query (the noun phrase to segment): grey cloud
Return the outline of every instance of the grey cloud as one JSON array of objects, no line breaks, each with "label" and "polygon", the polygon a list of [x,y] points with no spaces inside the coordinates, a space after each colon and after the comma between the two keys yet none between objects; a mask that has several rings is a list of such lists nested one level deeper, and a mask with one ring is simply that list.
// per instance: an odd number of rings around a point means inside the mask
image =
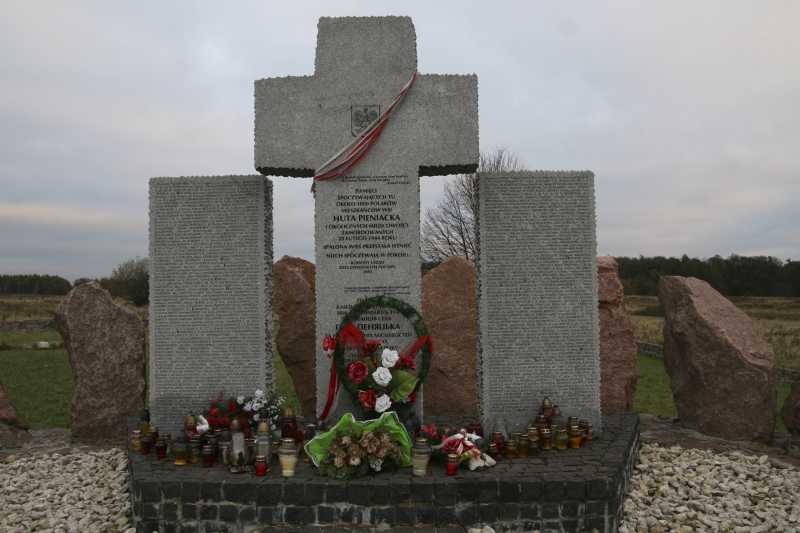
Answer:
[{"label": "grey cloud", "polygon": [[[598,179],[599,252],[622,255],[657,254],[773,253],[781,257],[800,257],[800,216],[792,199],[800,197],[800,163],[795,154],[800,143],[800,69],[796,69],[800,38],[794,27],[800,12],[800,3],[703,2],[542,4],[511,2],[419,2],[402,4],[417,27],[420,71],[479,73],[481,148],[508,147],[531,168],[593,169]],[[397,4],[386,2],[238,3],[230,7],[215,3],[15,3],[4,4],[0,25],[0,81],[3,87],[0,117],[0,204],[44,205],[96,213],[116,213],[124,223],[88,228],[0,215],[0,272],[39,271],[74,277],[105,274],[122,259],[147,252],[147,180],[150,176],[253,173],[253,79],[312,73],[318,16],[398,13]],[[277,178],[275,192],[275,253],[313,257],[313,200],[306,182]],[[423,182],[423,206],[435,205],[445,179],[435,178]]]}]

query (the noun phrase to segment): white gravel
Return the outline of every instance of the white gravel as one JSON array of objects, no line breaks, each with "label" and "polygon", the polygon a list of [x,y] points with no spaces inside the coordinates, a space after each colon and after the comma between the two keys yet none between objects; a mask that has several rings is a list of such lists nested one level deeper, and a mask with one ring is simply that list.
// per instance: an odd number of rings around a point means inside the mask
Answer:
[{"label": "white gravel", "polygon": [[757,456],[734,452],[717,453],[707,450],[687,449],[677,446],[666,448],[651,444],[643,444],[639,462],[632,478],[630,494],[625,502],[625,522],[619,533],[648,532],[655,533],[716,531],[740,533],[800,532],[800,470],[793,468],[775,468],[766,455]]},{"label": "white gravel", "polygon": [[0,463],[0,531],[26,533],[36,531],[47,532],[120,532],[129,528],[129,512],[127,460],[123,451],[117,448],[100,451],[68,453],[38,454],[19,458],[9,463]]},{"label": "white gravel", "polygon": [[[631,484],[631,491],[625,503],[625,520],[620,533],[714,532],[753,533],[775,532],[800,533],[800,470],[793,468],[775,468],[766,456],[747,455],[739,452],[716,453],[711,451],[644,444]],[[102,451],[42,454],[22,457],[8,463],[0,463],[0,532],[112,532],[130,531],[126,459],[123,450],[111,449]]]}]

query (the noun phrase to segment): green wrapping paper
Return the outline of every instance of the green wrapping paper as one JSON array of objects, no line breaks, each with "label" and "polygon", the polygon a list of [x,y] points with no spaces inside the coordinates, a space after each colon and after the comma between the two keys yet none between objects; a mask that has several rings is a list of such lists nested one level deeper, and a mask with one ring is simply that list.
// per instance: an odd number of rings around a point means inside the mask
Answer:
[{"label": "green wrapping paper", "polygon": [[357,421],[351,413],[344,414],[336,424],[329,430],[315,437],[306,443],[304,448],[314,464],[317,468],[325,459],[331,444],[340,434],[347,434],[356,431],[359,435],[365,431],[382,431],[388,434],[396,444],[398,449],[398,454],[396,462],[398,467],[408,467],[412,465],[411,456],[412,442],[408,433],[395,412],[390,411],[382,414],[379,418],[366,421]]}]

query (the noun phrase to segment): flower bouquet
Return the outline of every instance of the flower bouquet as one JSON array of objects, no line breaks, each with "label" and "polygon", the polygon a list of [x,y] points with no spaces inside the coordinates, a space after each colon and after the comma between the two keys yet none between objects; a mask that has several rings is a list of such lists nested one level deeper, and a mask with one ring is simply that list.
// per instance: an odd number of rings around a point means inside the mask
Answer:
[{"label": "flower bouquet", "polygon": [[228,428],[233,420],[238,420],[241,427],[246,436],[249,437],[255,429],[260,421],[268,421],[271,432],[277,428],[281,407],[284,402],[284,398],[273,393],[267,395],[260,389],[255,391],[253,396],[247,397],[243,395],[233,398],[224,399],[223,391],[219,393],[216,399],[212,400],[209,409],[204,413],[204,417],[198,417],[198,432],[202,433],[209,430]]},{"label": "flower bouquet", "polygon": [[[381,349],[381,341],[365,338],[364,334],[353,324],[348,323],[335,338],[329,336],[324,339],[323,349],[330,354],[337,350],[354,352],[355,359],[344,366],[344,375],[340,378],[345,381],[347,388],[355,393],[358,403],[367,417],[379,415],[390,410],[398,411],[403,418],[407,418],[416,400],[416,390],[420,382],[419,378],[414,372],[416,368],[416,355],[422,345],[420,342],[415,343],[402,353],[388,348]],[[428,342],[427,337],[421,342]]]},{"label": "flower bouquet", "polygon": [[442,438],[438,444],[432,446],[433,449],[440,451],[443,455],[454,454],[459,456],[461,462],[467,462],[468,466],[471,471],[483,467],[490,467],[495,465],[496,461],[482,450],[481,451],[482,438],[476,434],[470,433],[463,429],[451,435]]},{"label": "flower bouquet", "polygon": [[329,431],[325,432],[306,443],[305,449],[314,464],[323,475],[338,479],[346,479],[365,475],[371,470],[379,472],[388,467],[405,467],[411,465],[411,440],[404,427],[394,412],[389,412],[376,419],[364,422],[356,421],[351,413],[346,413]]}]

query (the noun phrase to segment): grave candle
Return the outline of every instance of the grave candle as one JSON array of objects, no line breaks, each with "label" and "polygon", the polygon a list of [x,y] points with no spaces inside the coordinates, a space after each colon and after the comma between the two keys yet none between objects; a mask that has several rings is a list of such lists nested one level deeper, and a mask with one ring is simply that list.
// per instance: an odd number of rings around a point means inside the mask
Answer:
[{"label": "grave candle", "polygon": [[205,444],[202,449],[202,459],[204,467],[209,468],[213,466],[215,462],[215,456],[213,446],[210,444]]},{"label": "grave candle", "polygon": [[427,475],[427,469],[431,454],[431,447],[425,437],[417,437],[412,453],[412,471],[414,476],[423,477]]},{"label": "grave candle", "polygon": [[571,426],[569,433],[569,448],[577,449],[581,447],[582,439],[582,434],[577,426]]},{"label": "grave candle", "polygon": [[259,477],[265,476],[267,472],[267,466],[265,456],[261,455],[257,455],[255,459],[255,475]]},{"label": "grave candle", "polygon": [[173,448],[174,460],[174,464],[178,466],[183,466],[187,464],[187,447],[185,442],[179,441],[174,443]]},{"label": "grave candle", "polygon": [[567,430],[564,428],[560,428],[557,433],[555,439],[555,447],[559,450],[563,450],[567,449],[568,443],[568,439]]},{"label": "grave candle", "polygon": [[133,430],[132,434],[131,443],[131,447],[132,451],[137,452],[141,452],[141,431],[137,429],[138,430]]},{"label": "grave candle", "polygon": [[257,456],[264,456],[268,462],[271,455],[272,443],[268,424],[265,422],[261,422],[258,427],[256,442],[256,450]]},{"label": "grave candle", "polygon": [[165,438],[161,437],[156,442],[154,446],[157,460],[162,460],[166,457],[167,449],[167,444]]},{"label": "grave candle", "polygon": [[551,431],[549,427],[544,427],[539,429],[539,444],[541,450],[549,450],[552,448]]},{"label": "grave candle", "polygon": [[283,477],[293,477],[295,474],[295,470],[298,458],[297,455],[296,445],[293,438],[283,438],[278,453]]},{"label": "grave candle", "polygon": [[446,472],[446,476],[453,476],[457,474],[459,465],[459,457],[456,453],[452,453],[447,455]]}]

